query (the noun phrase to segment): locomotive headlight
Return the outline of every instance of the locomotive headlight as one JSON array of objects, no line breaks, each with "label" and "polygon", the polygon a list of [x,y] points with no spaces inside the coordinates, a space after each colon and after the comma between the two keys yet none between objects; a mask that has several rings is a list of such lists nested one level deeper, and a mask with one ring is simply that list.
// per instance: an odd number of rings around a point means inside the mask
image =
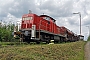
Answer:
[{"label": "locomotive headlight", "polygon": [[28,36],[28,31],[25,31],[24,35],[27,36]]}]

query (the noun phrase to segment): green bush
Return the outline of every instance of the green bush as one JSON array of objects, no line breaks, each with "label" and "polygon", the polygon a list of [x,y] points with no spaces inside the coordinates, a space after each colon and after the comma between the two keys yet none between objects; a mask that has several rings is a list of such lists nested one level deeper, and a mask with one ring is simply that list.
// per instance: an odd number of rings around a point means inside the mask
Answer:
[{"label": "green bush", "polygon": [[[13,41],[12,38],[13,40],[13,35],[12,37],[13,28],[11,31],[9,26],[3,26],[1,27],[0,28],[0,41],[3,42],[9,42]],[[13,27],[14,27],[14,26],[13,25]],[[6,28],[7,27],[9,28]]]}]

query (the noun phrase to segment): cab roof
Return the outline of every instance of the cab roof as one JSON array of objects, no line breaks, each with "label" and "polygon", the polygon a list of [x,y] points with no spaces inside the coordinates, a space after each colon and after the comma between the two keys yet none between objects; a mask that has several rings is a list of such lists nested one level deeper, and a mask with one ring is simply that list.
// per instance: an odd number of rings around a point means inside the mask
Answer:
[{"label": "cab roof", "polygon": [[52,20],[57,21],[55,19],[47,15],[40,15],[40,17],[48,17]]}]

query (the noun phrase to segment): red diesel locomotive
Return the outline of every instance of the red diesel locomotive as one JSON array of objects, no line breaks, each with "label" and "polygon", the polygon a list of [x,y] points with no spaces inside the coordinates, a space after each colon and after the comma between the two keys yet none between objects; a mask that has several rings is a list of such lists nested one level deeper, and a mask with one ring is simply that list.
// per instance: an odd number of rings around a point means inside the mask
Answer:
[{"label": "red diesel locomotive", "polygon": [[18,35],[22,41],[27,42],[34,42],[38,43],[43,42],[49,43],[51,41],[49,40],[54,40],[54,42],[64,42],[71,41],[75,41],[79,40],[78,37],[78,35],[73,33],[73,32],[63,26],[60,27],[56,25],[56,20],[51,17],[47,15],[41,15],[39,16],[35,14],[31,13],[27,14],[25,14],[22,16],[22,20],[21,27],[20,31],[14,31],[14,35]]}]

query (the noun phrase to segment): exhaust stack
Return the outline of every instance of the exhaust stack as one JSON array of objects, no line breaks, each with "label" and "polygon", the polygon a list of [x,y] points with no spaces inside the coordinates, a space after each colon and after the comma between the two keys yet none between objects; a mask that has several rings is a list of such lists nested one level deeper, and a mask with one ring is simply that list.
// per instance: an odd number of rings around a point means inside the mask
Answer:
[{"label": "exhaust stack", "polygon": [[33,13],[31,12],[33,11],[29,10],[29,14]]}]

